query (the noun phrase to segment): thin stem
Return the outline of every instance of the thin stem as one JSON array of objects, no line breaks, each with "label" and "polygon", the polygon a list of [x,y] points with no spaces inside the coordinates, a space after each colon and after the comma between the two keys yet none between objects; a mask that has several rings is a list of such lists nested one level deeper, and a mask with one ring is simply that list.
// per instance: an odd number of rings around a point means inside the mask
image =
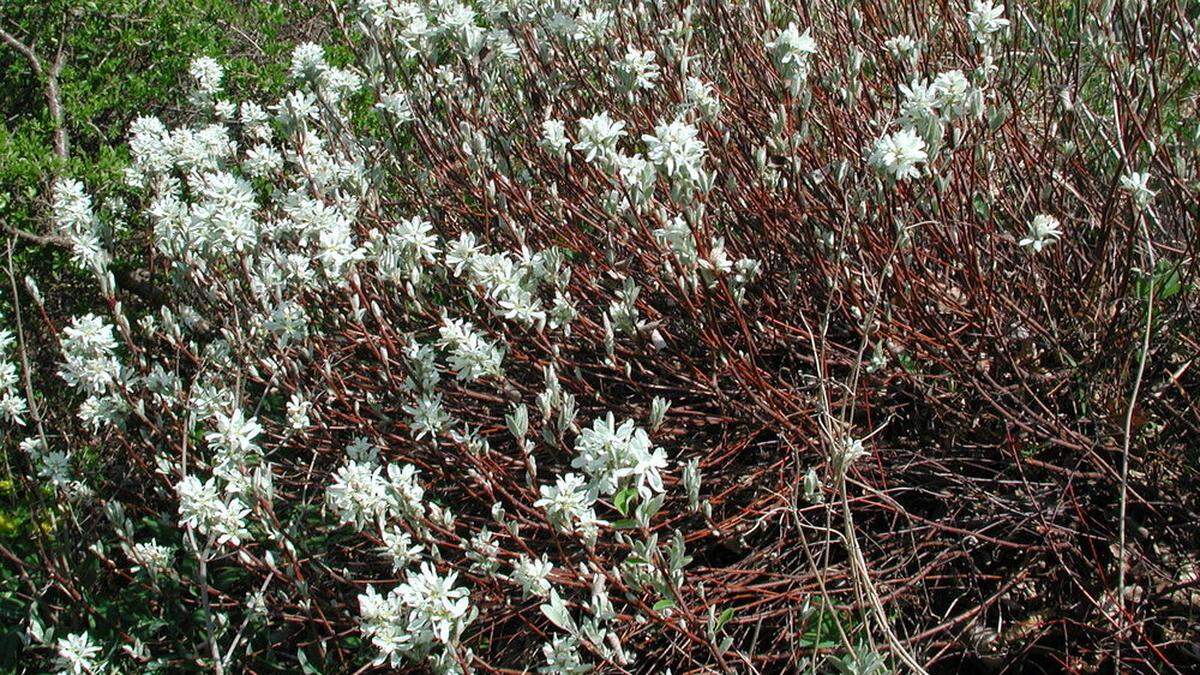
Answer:
[{"label": "thin stem", "polygon": [[[1145,218],[1139,212],[1138,219],[1147,248],[1149,285],[1145,322],[1136,376],[1124,420],[1124,437],[1122,451],[1119,507],[1118,564],[1117,603],[1119,619],[1123,623],[1125,616],[1125,601],[1127,546],[1127,520],[1129,458],[1133,431],[1132,426],[1134,412],[1142,384],[1153,328],[1153,311],[1155,286],[1154,271],[1156,266],[1153,244]],[[1118,635],[1115,663],[1119,670],[1121,637]]]}]

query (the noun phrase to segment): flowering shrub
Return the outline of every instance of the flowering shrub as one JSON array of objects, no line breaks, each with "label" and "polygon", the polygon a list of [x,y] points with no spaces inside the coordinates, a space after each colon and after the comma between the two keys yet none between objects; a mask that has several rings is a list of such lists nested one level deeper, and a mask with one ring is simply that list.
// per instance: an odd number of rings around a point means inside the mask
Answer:
[{"label": "flowering shrub", "polygon": [[[462,672],[787,672],[811,666],[865,674],[973,658],[1017,659],[1038,644],[1075,668],[1125,658],[1130,666],[1189,658],[1174,635],[1187,634],[1187,536],[1174,530],[1193,510],[1196,456],[1194,253],[1197,134],[1184,63],[1141,57],[1181,35],[1193,53],[1197,34],[1184,13],[1134,2],[1077,20],[984,2],[890,12],[848,0],[801,12],[770,3],[356,2],[330,8],[340,44],[296,46],[289,67],[292,89],[275,101],[227,91],[220,58],[193,60],[187,116],[136,119],[128,134],[130,210],[119,222],[99,215],[85,186],[67,176],[53,180],[51,224],[107,311],[56,321],[33,282],[12,290],[22,316],[58,343],[57,379],[78,399],[73,419],[39,404],[16,332],[0,334],[0,421],[20,439],[31,485],[57,498],[41,507],[63,552],[38,558],[48,580],[26,605],[29,650],[67,672],[193,668],[350,672],[366,667]],[[96,606],[102,594],[127,585],[145,591],[147,620],[128,623]],[[157,291],[137,294],[115,274],[131,256]],[[1125,532],[1130,517],[1164,539]],[[86,579],[67,560],[100,562]]]}]

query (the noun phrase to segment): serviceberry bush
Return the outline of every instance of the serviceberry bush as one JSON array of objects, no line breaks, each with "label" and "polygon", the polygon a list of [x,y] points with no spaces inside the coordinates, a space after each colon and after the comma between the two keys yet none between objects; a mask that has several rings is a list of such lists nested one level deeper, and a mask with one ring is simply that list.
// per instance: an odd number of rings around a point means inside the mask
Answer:
[{"label": "serviceberry bush", "polygon": [[[12,312],[0,337],[0,421],[14,440],[9,459],[36,512],[36,553],[23,558],[3,548],[30,661],[71,673],[165,670],[351,672],[884,672],[986,667],[1185,669],[1195,666],[1197,586],[1197,305],[1197,11],[1183,2],[1135,0],[1084,6],[932,3],[547,0],[331,1],[332,45],[297,44],[283,97],[229,91],[219,55],[197,56],[177,115],[140,117],[128,128],[124,210],[108,209],[72,175],[53,176],[46,226],[100,298],[93,314],[53,316],[36,284],[8,264]],[[36,336],[57,345],[56,364],[30,361],[25,344]],[[52,410],[43,388],[65,388],[74,409]]]}]

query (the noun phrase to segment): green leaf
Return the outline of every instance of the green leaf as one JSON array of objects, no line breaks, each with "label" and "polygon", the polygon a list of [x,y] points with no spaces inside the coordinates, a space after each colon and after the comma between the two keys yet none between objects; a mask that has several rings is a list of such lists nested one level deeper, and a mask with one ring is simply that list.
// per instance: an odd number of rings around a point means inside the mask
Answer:
[{"label": "green leaf", "polygon": [[297,659],[304,675],[321,675],[321,671],[316,668],[309,662],[308,658],[303,649],[297,649]]},{"label": "green leaf", "polygon": [[672,608],[676,606],[676,602],[671,599],[664,599],[657,601],[653,606],[654,611],[660,611]]},{"label": "green leaf", "polygon": [[734,616],[734,608],[726,608],[717,618],[715,625],[715,631],[720,632],[723,628]]},{"label": "green leaf", "polygon": [[630,487],[622,490],[615,495],[614,500],[614,506],[622,516],[627,516],[629,503],[637,494],[637,489]]},{"label": "green leaf", "polygon": [[1178,294],[1182,288],[1181,284],[1179,272],[1177,267],[1172,267],[1159,273],[1157,281],[1160,287],[1158,294],[1161,300],[1166,300]]}]

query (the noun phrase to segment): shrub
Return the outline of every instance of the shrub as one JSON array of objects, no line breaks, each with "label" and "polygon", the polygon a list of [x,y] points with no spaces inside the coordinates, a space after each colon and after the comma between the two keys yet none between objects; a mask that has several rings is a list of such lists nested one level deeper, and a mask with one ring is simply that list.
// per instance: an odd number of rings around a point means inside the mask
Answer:
[{"label": "shrub", "polygon": [[[1194,18],[1172,3],[1124,4],[1101,15],[997,6],[892,8],[833,1],[801,12],[767,3],[406,3],[367,0],[329,9],[341,35],[336,50],[305,42],[291,52],[289,91],[279,99],[232,98],[219,58],[192,60],[191,118],[175,126],[146,115],[130,125],[125,181],[136,194],[125,217],[100,215],[83,184],[66,175],[53,181],[53,225],[76,266],[93,276],[107,312],[61,319],[43,311],[36,283],[12,291],[24,321],[6,342],[3,415],[25,434],[26,483],[44,492],[40,554],[17,573],[46,580],[27,593],[30,649],[77,673],[107,667],[353,671],[364,666],[463,671],[782,672],[812,666],[859,673],[1033,658],[1071,668],[1186,663],[1195,538],[1178,525],[1195,515],[1195,207]],[[58,337],[58,376],[80,399],[75,421],[50,416],[22,381],[24,330]],[[138,233],[140,276],[155,293],[132,293],[114,278],[111,245],[119,229]]]}]

